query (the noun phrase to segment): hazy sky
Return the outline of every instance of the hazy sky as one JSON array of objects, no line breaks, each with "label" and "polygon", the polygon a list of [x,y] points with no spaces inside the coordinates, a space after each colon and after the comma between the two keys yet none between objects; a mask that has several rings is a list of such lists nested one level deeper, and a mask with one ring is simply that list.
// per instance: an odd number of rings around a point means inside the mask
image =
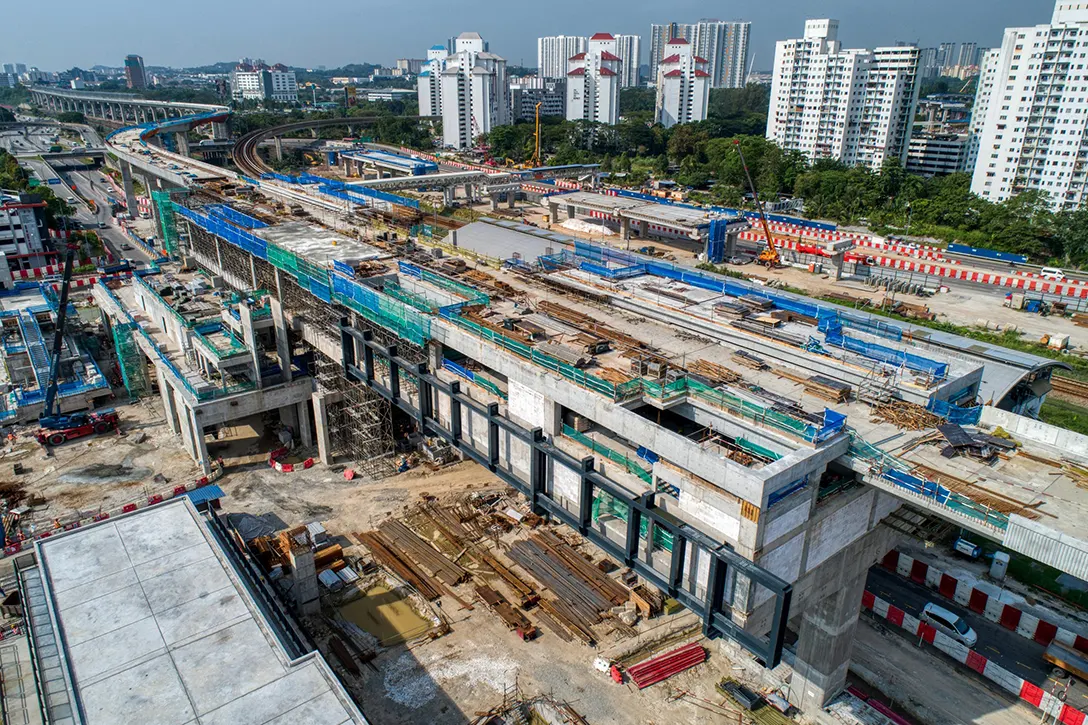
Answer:
[{"label": "hazy sky", "polygon": [[259,0],[190,0],[176,3],[142,0],[107,0],[89,5],[81,0],[50,0],[47,10],[33,2],[7,2],[0,34],[0,62],[22,62],[52,71],[101,64],[119,66],[127,53],[141,54],[148,65],[192,66],[247,56],[304,67],[334,67],[353,62],[392,63],[397,57],[423,57],[427,48],[467,29],[480,32],[493,50],[515,64],[535,65],[535,37],[554,34],[587,35],[600,31],[643,35],[643,63],[647,54],[650,23],[691,22],[704,17],[751,21],[755,69],[771,68],[775,40],[799,37],[805,18],[834,17],[840,21],[840,38],[849,48],[892,44],[897,40],[917,41],[928,47],[943,42],[975,42],[986,48],[999,42],[1003,27],[1049,23],[1054,0],[760,0],[737,3],[703,0],[390,0]]}]

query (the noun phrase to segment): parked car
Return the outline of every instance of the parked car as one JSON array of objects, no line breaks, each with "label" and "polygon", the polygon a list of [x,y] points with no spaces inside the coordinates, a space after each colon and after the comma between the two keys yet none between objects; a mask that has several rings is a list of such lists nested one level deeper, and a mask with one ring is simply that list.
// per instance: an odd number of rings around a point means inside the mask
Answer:
[{"label": "parked car", "polygon": [[933,603],[927,603],[923,610],[921,619],[932,626],[937,630],[973,649],[977,643],[977,634],[966,622],[963,618],[953,612]]}]

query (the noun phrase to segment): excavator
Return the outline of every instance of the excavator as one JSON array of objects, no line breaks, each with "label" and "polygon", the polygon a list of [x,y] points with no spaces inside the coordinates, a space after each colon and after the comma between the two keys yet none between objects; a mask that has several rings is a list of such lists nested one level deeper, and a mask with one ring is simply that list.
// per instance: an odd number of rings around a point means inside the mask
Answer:
[{"label": "excavator", "polygon": [[59,297],[55,332],[43,410],[39,418],[40,429],[35,436],[40,443],[56,446],[67,441],[116,429],[119,422],[119,415],[111,409],[88,412],[61,413],[57,396],[60,374],[60,362],[67,320],[67,307],[77,245],[70,242],[67,247],[61,288]]},{"label": "excavator", "polygon": [[773,238],[760,200],[744,156],[739,140],[734,140],[734,145],[740,157],[749,189],[752,194],[765,236],[766,248],[761,251],[757,259],[758,263],[765,266],[769,269],[774,269],[782,266],[780,256],[773,242]]}]

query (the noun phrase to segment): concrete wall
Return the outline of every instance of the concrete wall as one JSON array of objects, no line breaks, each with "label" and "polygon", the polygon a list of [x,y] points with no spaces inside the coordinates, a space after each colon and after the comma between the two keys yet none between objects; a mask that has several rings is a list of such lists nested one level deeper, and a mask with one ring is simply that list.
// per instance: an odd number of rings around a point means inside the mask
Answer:
[{"label": "concrete wall", "polygon": [[1018,439],[1040,443],[1061,452],[1062,456],[1079,458],[1088,464],[1088,436],[1010,412],[1001,410],[991,406],[986,406],[982,408],[981,425],[989,430],[999,426]]}]

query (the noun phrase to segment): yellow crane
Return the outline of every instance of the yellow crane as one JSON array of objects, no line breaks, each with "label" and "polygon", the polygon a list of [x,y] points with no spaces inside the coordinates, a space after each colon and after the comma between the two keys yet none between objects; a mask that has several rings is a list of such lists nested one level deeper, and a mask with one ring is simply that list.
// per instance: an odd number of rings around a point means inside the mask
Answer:
[{"label": "yellow crane", "polygon": [[535,124],[534,143],[535,145],[534,154],[532,158],[532,167],[538,167],[541,165],[540,150],[541,145],[540,130],[540,109],[542,105],[542,102],[537,102],[535,106]]},{"label": "yellow crane", "polygon": [[733,140],[741,160],[748,186],[752,194],[765,235],[766,247],[759,255],[758,259],[759,263],[764,265],[771,269],[781,266],[781,258],[774,243],[764,211],[741,148],[739,140]]}]

